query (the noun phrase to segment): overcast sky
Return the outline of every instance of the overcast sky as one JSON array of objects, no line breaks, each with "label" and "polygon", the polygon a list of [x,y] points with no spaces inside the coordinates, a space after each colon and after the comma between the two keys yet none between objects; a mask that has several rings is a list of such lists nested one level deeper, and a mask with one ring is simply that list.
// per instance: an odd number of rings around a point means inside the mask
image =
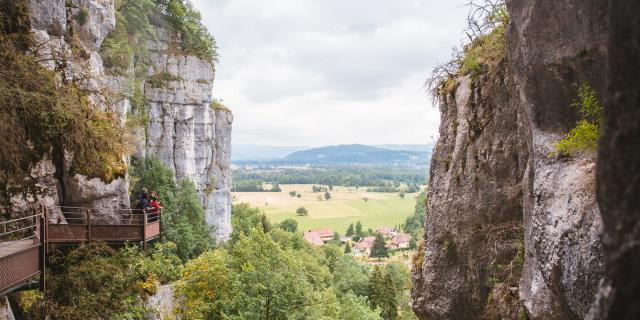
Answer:
[{"label": "overcast sky", "polygon": [[220,55],[214,87],[214,97],[221,98],[234,113],[233,144],[261,144],[285,146],[297,145],[314,146],[355,143],[374,144],[394,144],[427,143],[437,137],[439,114],[422,87],[434,65],[447,60],[462,38],[466,15],[465,0],[191,0],[202,14],[204,22],[216,39]]}]

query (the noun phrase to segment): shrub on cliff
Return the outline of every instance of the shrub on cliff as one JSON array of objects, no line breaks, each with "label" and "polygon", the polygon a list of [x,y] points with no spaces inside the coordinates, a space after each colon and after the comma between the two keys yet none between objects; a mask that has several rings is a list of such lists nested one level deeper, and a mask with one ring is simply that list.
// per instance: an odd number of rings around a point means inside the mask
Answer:
[{"label": "shrub on cliff", "polygon": [[157,282],[174,281],[181,272],[180,260],[175,254],[173,245],[160,245],[145,253],[133,247],[126,247],[118,251],[98,242],[81,246],[64,255],[56,254],[49,257],[47,274],[46,309],[48,315],[53,319],[93,319],[97,316],[106,319],[142,319],[147,311],[141,299],[155,293]]},{"label": "shrub on cliff", "polygon": [[[0,198],[5,200],[14,195],[38,194],[39,189],[30,174],[31,167],[46,155],[51,155],[51,159],[56,167],[56,174],[60,177],[65,173],[79,173],[92,178],[97,177],[109,182],[126,174],[127,167],[121,157],[126,153],[125,143],[126,137],[119,125],[115,114],[100,110],[91,104],[87,98],[88,94],[73,83],[58,79],[59,75],[41,66],[38,60],[27,51],[30,45],[27,3],[23,1],[9,1],[3,0],[0,4],[0,91],[0,161]],[[63,172],[65,167],[70,164],[69,172]]]},{"label": "shrub on cliff", "polygon": [[600,125],[603,114],[603,109],[598,99],[597,94],[588,84],[585,84],[578,89],[578,98],[571,106],[577,109],[581,116],[581,118],[573,129],[561,140],[554,144],[555,149],[557,153],[562,156],[571,156],[583,151],[589,151],[593,152],[597,149],[600,132]]},{"label": "shrub on cliff", "polygon": [[163,208],[162,215],[162,240],[172,242],[177,245],[177,254],[181,259],[186,260],[197,256],[211,247],[213,243],[210,227],[206,225],[204,218],[204,211],[194,184],[189,180],[184,179],[175,184],[173,171],[167,167],[157,157],[149,157],[144,159],[133,161],[134,166],[131,173],[134,190],[141,190],[144,186],[150,191],[157,191]]}]

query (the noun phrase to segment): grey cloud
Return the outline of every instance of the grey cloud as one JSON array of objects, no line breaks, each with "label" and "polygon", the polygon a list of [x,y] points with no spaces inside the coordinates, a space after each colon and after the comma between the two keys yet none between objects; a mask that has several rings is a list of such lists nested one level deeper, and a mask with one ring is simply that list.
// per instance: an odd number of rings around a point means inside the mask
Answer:
[{"label": "grey cloud", "polygon": [[[194,0],[194,4],[202,13],[203,19],[217,40],[221,56],[214,95],[224,97],[236,114],[235,139],[292,140],[291,144],[301,143],[309,145],[311,140],[323,143],[345,139],[406,139],[398,142],[416,142],[418,136],[427,137],[437,130],[437,114],[428,105],[429,100],[420,91],[420,87],[435,64],[449,58],[451,49],[461,38],[467,9],[462,6],[466,1],[372,0]],[[410,119],[406,122],[412,126],[387,135],[374,130],[385,118],[390,123],[404,123],[402,118],[393,118],[395,114],[403,114],[408,110],[419,113],[424,126]],[[332,116],[321,119],[338,129],[327,132],[318,125],[320,115],[313,108],[327,108],[335,105]],[[351,117],[347,112],[352,109],[363,109],[373,105],[371,112],[359,118],[358,125],[339,120]],[[386,103],[393,103],[397,112],[390,112],[382,107]],[[302,130],[291,134],[282,131]],[[250,117],[260,116],[260,121]],[[261,122],[267,124],[256,127]]]}]

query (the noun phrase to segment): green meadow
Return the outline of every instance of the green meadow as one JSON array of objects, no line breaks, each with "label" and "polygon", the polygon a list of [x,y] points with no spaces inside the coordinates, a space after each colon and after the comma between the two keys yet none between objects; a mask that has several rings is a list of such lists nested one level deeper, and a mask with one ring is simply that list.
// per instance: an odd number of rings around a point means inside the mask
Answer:
[{"label": "green meadow", "polygon": [[[330,201],[323,198],[324,192],[318,193],[312,192],[312,185],[280,185],[282,192],[233,192],[233,203],[248,203],[255,207],[259,207],[269,218],[273,222],[279,222],[290,217],[298,221],[299,230],[303,231],[312,229],[329,228],[343,235],[349,224],[361,221],[365,231],[369,228],[375,229],[382,226],[396,226],[404,222],[405,218],[413,213],[418,193],[406,194],[403,200],[397,193],[382,193],[366,192],[366,186],[358,189],[337,186],[332,189]],[[305,207],[308,211],[308,216],[298,216],[295,211],[300,207]],[[300,198],[290,196],[289,191],[294,191],[301,194]],[[323,197],[320,201],[318,197]]]}]

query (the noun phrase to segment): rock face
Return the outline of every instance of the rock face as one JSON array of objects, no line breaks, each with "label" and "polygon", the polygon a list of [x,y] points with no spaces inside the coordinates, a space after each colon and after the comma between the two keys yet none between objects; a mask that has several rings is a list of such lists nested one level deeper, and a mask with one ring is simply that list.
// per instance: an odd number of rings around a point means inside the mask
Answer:
[{"label": "rock face", "polygon": [[[115,28],[115,11],[112,0],[75,0],[71,1],[55,0],[31,0],[29,4],[29,12],[35,52],[45,67],[59,72],[68,81],[77,83],[80,87],[90,93],[89,98],[97,108],[104,110],[114,110],[114,106],[105,94],[106,90],[104,68],[98,50],[106,35]],[[34,167],[33,174],[40,177],[40,185],[47,191],[38,201],[50,205],[82,206],[100,208],[100,212],[108,214],[120,209],[129,207],[128,192],[128,178],[119,178],[108,184],[98,179],[88,179],[82,176],[69,173],[69,158],[66,158],[64,167],[56,168],[50,160],[45,159]],[[81,25],[75,18],[82,11],[88,14],[86,21]]]},{"label": "rock face", "polygon": [[[424,264],[414,271],[414,309],[423,319],[474,319],[485,312],[484,304],[493,295],[491,310],[487,308],[486,312],[495,312],[501,308],[498,302],[505,299],[515,300],[516,304],[506,303],[506,314],[514,317],[518,315],[517,292],[509,292],[509,287],[516,286],[522,259],[522,178],[527,162],[526,133],[521,125],[522,115],[517,103],[511,101],[510,90],[514,91],[513,80],[505,73],[483,76],[474,81],[468,76],[458,79],[457,89],[440,97],[440,111],[441,115],[440,136],[435,148],[432,159],[425,226]],[[508,271],[504,266],[514,265]],[[507,68],[505,61],[500,66]]]},{"label": "rock face", "polygon": [[640,54],[640,18],[637,14],[640,10],[640,1],[609,1],[609,16],[608,51],[609,57],[607,94],[603,132],[600,144],[597,175],[598,185],[598,196],[604,227],[603,239],[606,255],[605,280],[599,292],[599,304],[592,310],[591,319],[638,319],[640,315],[640,306],[638,302],[640,290],[640,280],[637,275],[640,265],[640,199],[640,139],[640,77],[637,72],[640,67],[640,62],[637,58]]},{"label": "rock face", "polygon": [[[604,93],[607,50],[606,3],[574,0],[550,1],[506,1],[510,19],[507,35],[507,60],[500,69],[505,73],[489,74],[479,80],[469,95],[465,78],[461,80],[454,96],[443,99],[440,136],[432,163],[425,231],[424,263],[414,270],[414,309],[423,319],[475,319],[480,317],[510,319],[524,316],[524,309],[530,319],[584,319],[592,307],[604,269],[604,256],[600,238],[602,223],[596,198],[596,155],[587,153],[564,159],[553,155],[553,144],[561,139],[576,123],[579,114],[569,105],[577,99],[577,89],[587,83],[599,93]],[[518,278],[510,289],[520,293],[515,297],[504,293],[504,284],[491,277],[492,256],[481,248],[492,244],[491,231],[509,223],[518,224],[523,231],[524,261],[508,281]],[[520,262],[506,244],[495,248],[495,257]],[[473,235],[473,224],[481,231],[483,237]],[[443,251],[443,243],[454,243],[453,247]],[[496,297],[503,300],[496,304]]]},{"label": "rock face", "polygon": [[553,151],[552,145],[573,127],[577,117],[576,110],[568,106],[577,99],[577,89],[584,84],[588,84],[600,93],[604,92],[604,68],[606,60],[606,3],[566,0],[562,1],[507,1],[511,21],[508,32],[509,58],[516,81],[521,105],[527,116],[527,125],[531,130],[529,169],[525,182],[524,212],[526,257],[519,291],[532,318],[537,319],[582,319],[588,313],[603,272],[603,254],[600,242],[601,219],[595,197],[595,160],[593,155],[576,156],[569,159],[559,159],[550,155]]},{"label": "rock face", "polygon": [[[187,178],[193,180],[200,194],[205,211],[207,223],[215,227],[215,237],[225,241],[231,231],[230,218],[231,205],[230,186],[230,142],[232,115],[228,110],[211,109],[214,68],[213,64],[193,56],[181,54],[169,48],[170,37],[164,29],[158,29],[158,40],[149,44],[152,65],[149,71],[149,76],[161,73],[171,74],[176,79],[156,88],[146,84],[144,92],[149,102],[150,120],[146,136],[142,130],[138,133],[137,155],[155,154],[175,172],[177,180]],[[127,79],[106,74],[98,51],[104,39],[115,27],[115,9],[113,0],[30,0],[29,11],[36,52],[46,68],[58,71],[66,79],[77,83],[89,93],[89,98],[97,108],[113,111],[119,115],[123,128],[131,105],[126,96]],[[40,184],[47,192],[39,201],[48,204],[100,208],[100,212],[109,214],[129,206],[129,178],[121,178],[107,184],[98,179],[88,179],[84,176],[68,174],[68,165],[57,169],[51,161],[45,159],[33,168],[33,175],[40,177]],[[86,19],[82,24],[77,17],[81,14],[86,14]]]},{"label": "rock face", "polygon": [[167,320],[172,319],[179,320],[180,318],[175,315],[173,311],[175,303],[174,298],[174,293],[173,288],[171,284],[159,286],[157,292],[153,296],[149,297],[146,303],[146,307],[151,311],[147,318],[149,320]]},{"label": "rock face", "polygon": [[15,320],[15,318],[8,299],[7,296],[1,296],[0,299],[0,320]]},{"label": "rock face", "polygon": [[172,80],[156,88],[147,82],[145,86],[145,94],[149,103],[150,121],[147,134],[145,152],[157,156],[174,171],[177,180],[186,179],[192,180],[200,194],[205,211],[205,221],[215,228],[216,239],[226,240],[231,232],[230,212],[231,208],[230,149],[231,126],[233,119],[232,115],[228,110],[212,108],[212,87],[214,79],[214,67],[212,63],[192,56],[173,55],[170,51],[168,34],[160,29],[158,33],[159,40],[150,46],[152,66],[149,71],[149,76],[161,74],[170,74]]}]

